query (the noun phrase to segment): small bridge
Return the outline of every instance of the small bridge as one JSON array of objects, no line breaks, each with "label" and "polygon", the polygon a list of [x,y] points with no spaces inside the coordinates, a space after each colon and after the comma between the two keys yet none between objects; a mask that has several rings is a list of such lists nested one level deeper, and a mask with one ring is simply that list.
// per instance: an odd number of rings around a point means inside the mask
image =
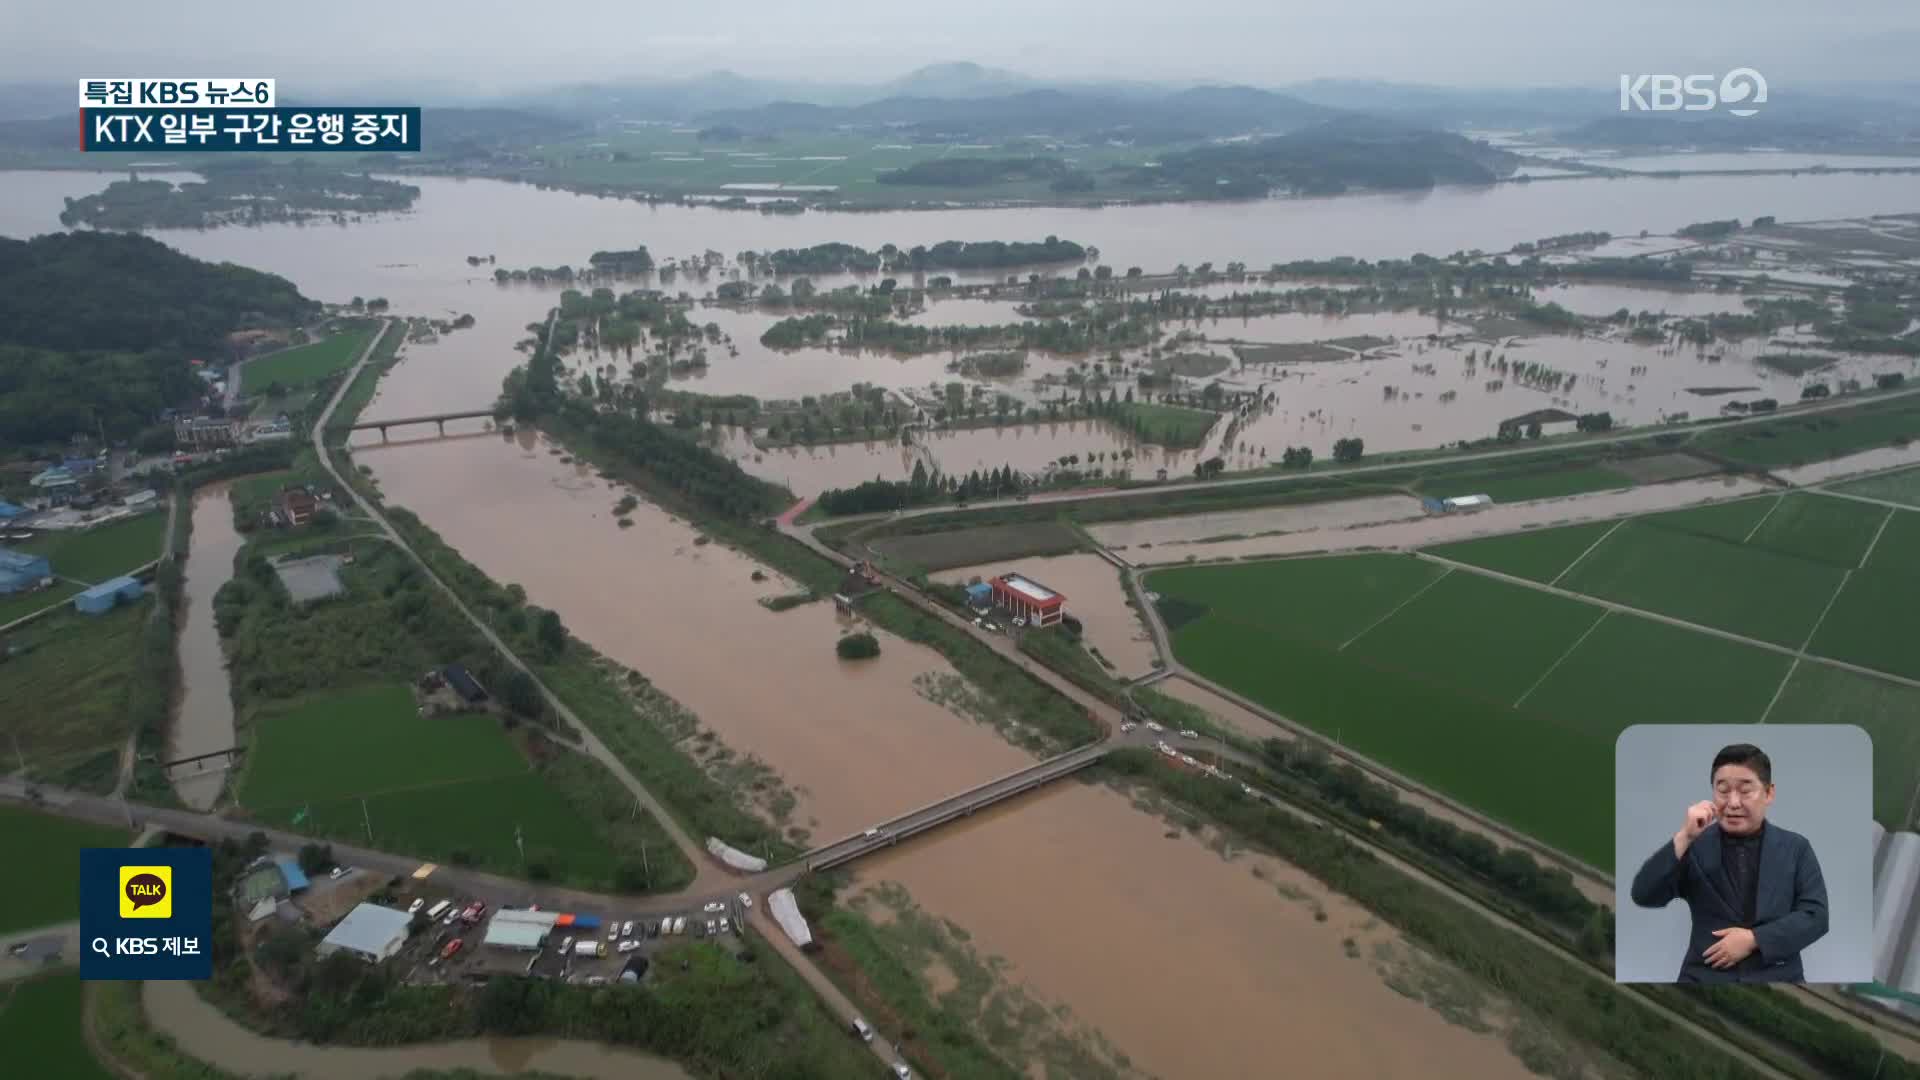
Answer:
[{"label": "small bridge", "polygon": [[803,862],[808,873],[839,866],[992,805],[1034,789],[1094,764],[1115,748],[1112,742],[1105,741],[1073,750],[934,803],[810,852]]},{"label": "small bridge", "polygon": [[491,408],[456,411],[399,418],[363,421],[345,427],[346,432],[375,429],[381,433],[383,442],[387,441],[389,428],[434,423],[438,426],[440,436],[445,436],[445,423],[452,420],[479,418],[494,418],[495,410]]},{"label": "small bridge", "polygon": [[174,768],[189,765],[194,765],[193,773],[197,774],[211,769],[218,771],[232,768],[237,758],[245,753],[245,747],[236,746],[160,763],[162,768],[171,778]]}]

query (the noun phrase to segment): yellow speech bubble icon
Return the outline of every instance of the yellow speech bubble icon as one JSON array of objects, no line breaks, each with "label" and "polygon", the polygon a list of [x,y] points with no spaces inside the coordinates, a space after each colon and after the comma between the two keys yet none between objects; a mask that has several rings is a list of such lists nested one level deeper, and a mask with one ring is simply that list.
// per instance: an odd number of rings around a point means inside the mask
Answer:
[{"label": "yellow speech bubble icon", "polygon": [[172,918],[172,866],[123,866],[119,870],[120,893],[119,898],[119,914],[121,918],[144,918],[167,919]]}]

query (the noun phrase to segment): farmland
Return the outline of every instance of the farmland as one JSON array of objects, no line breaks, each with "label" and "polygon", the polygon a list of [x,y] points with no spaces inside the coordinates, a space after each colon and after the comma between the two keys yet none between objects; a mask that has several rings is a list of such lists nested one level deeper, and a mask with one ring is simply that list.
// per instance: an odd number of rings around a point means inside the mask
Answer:
[{"label": "farmland", "polygon": [[1550,582],[1616,526],[1611,522],[1593,522],[1564,527],[1499,535],[1440,545],[1427,549],[1431,554],[1539,582]]},{"label": "farmland", "polygon": [[1855,408],[1802,416],[1785,416],[1768,423],[1747,425],[1704,435],[1699,444],[1741,463],[1762,466],[1787,466],[1832,458],[1920,436],[1920,396],[1912,395],[1867,403]]},{"label": "farmland", "polygon": [[[257,820],[280,827],[514,874],[541,863],[546,876],[604,885],[610,882],[615,852],[637,837],[656,844],[661,838],[649,832],[615,836],[612,825],[594,826],[589,812],[606,793],[594,789],[593,779],[569,771],[571,751],[560,752],[553,768],[569,780],[562,786],[529,762],[493,716],[470,714],[422,719],[416,713],[410,691],[397,685],[328,693],[258,719],[238,802]],[[653,884],[663,888],[676,858],[664,845],[652,855],[660,876]],[[622,803],[619,825],[632,830],[658,830],[652,820],[629,822]]]},{"label": "farmland", "polygon": [[5,751],[10,771],[17,753],[34,779],[101,792],[110,789],[118,767],[118,757],[128,733],[127,699],[140,629],[152,606],[149,600],[93,617],[67,610],[49,615],[10,635],[10,644],[26,650],[0,665],[0,701],[34,703],[32,708],[0,708],[0,731],[9,736]]},{"label": "farmland", "polygon": [[1053,555],[1079,550],[1082,545],[1080,536],[1068,526],[1051,521],[1029,524],[988,526],[944,532],[895,536],[873,542],[871,547],[895,566],[907,570],[926,572],[1016,557]]},{"label": "farmland", "polygon": [[[1182,664],[1407,775],[1602,867],[1612,862],[1612,824],[1562,812],[1567,804],[1610,801],[1612,748],[1619,731],[1634,722],[1755,722],[1765,716],[1793,661],[1786,655],[1425,561],[1394,555],[1360,555],[1172,568],[1148,574]],[[1849,708],[1804,708],[1839,671],[1803,661],[1768,719],[1860,723],[1871,731],[1892,729],[1915,707],[1914,692],[1861,675],[1844,680]],[[1533,576],[1551,576],[1605,532],[1581,525],[1579,534],[1524,533],[1507,545],[1450,545]],[[1901,733],[1877,739],[1877,762],[1891,784],[1876,805],[1883,822],[1903,823],[1920,759],[1920,740]],[[1793,564],[1789,557],[1634,522],[1618,530],[1590,559],[1635,525],[1661,543],[1717,544],[1731,552]],[[1597,762],[1596,769],[1488,768],[1491,763]],[[1520,539],[1544,541],[1547,553],[1528,553]],[[1809,574],[1826,574],[1830,568],[1803,562]]]},{"label": "farmland", "polygon": [[132,518],[81,531],[46,533],[18,546],[19,550],[47,557],[56,576],[94,584],[130,571],[160,557],[167,518],[165,512],[150,512]]},{"label": "farmland", "polygon": [[373,332],[371,327],[357,326],[313,343],[284,350],[247,361],[241,369],[242,391],[249,396],[264,393],[274,385],[289,388],[311,384],[349,367]]},{"label": "farmland", "polygon": [[1920,509],[1920,468],[1909,468],[1830,485],[1834,491],[1899,503]]},{"label": "farmland", "polygon": [[72,1080],[111,1080],[114,1074],[101,1066],[90,1054],[82,1030],[82,984],[73,970],[41,975],[10,986],[0,985],[0,1046],[30,1074]]},{"label": "farmland", "polygon": [[32,868],[32,873],[10,873],[8,886],[0,895],[0,935],[55,924],[78,918],[79,850],[84,847],[120,847],[129,843],[128,831],[41,814],[24,808],[0,806],[0,860],[9,867]]},{"label": "farmland", "polygon": [[1216,413],[1179,406],[1137,402],[1130,402],[1120,406],[1115,420],[1124,427],[1139,434],[1144,441],[1170,449],[1188,449],[1201,446],[1219,417]]}]

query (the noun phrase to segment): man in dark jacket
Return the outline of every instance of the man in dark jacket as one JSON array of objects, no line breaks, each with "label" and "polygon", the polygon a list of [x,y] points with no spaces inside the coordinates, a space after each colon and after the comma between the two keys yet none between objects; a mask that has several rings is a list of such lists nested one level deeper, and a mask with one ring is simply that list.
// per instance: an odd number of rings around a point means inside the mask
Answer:
[{"label": "man in dark jacket", "polygon": [[1755,745],[1737,744],[1721,749],[1712,764],[1713,799],[1689,806],[1682,828],[1648,858],[1632,881],[1631,898],[1640,907],[1659,908],[1678,898],[1687,901],[1692,919],[1690,942],[1676,981],[1683,983],[1797,982],[1805,979],[1800,953],[1828,931],[1827,893],[1817,859],[1806,837],[1765,821],[1775,794],[1769,757]]}]

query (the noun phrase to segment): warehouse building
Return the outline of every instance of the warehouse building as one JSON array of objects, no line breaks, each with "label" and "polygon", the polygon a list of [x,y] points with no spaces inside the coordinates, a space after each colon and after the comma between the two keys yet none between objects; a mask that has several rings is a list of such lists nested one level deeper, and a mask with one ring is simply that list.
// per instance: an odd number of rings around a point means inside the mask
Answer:
[{"label": "warehouse building", "polygon": [[344,951],[370,962],[377,962],[394,956],[407,939],[410,916],[407,912],[370,903],[361,903],[328,933],[316,950],[323,958],[337,952]]},{"label": "warehouse building", "polygon": [[527,952],[539,950],[545,937],[551,932],[559,916],[559,912],[510,909],[502,909],[495,912],[483,935],[481,944],[509,950]]},{"label": "warehouse building", "polygon": [[1064,615],[1064,596],[1016,573],[1009,573],[993,579],[990,584],[995,606],[1006,610],[1016,617],[1023,617],[1033,626],[1046,626],[1058,623]]},{"label": "warehouse building", "polygon": [[132,576],[121,576],[88,588],[74,597],[75,610],[85,614],[96,615],[107,613],[120,603],[137,601],[144,594],[144,586]]},{"label": "warehouse building", "polygon": [[40,587],[52,577],[52,571],[48,560],[42,556],[4,549],[0,549],[0,594],[20,592]]}]

